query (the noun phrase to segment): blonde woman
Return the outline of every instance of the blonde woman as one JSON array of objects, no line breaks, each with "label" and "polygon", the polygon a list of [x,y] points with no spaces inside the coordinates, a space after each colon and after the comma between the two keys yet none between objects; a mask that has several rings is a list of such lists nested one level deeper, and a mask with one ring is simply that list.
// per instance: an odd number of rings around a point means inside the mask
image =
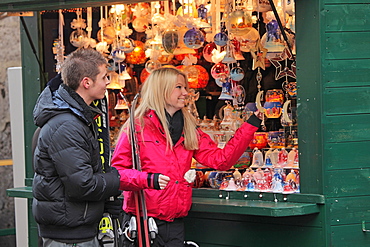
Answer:
[{"label": "blonde woman", "polygon": [[136,128],[141,161],[142,172],[132,169],[132,158],[127,126],[124,126],[116,146],[112,159],[112,165],[120,172],[120,189],[124,191],[124,204],[123,209],[127,215],[135,215],[134,191],[144,190],[146,197],[147,212],[149,217],[153,217],[159,230],[158,235],[151,246],[184,246],[184,229],[183,218],[187,215],[192,203],[192,189],[191,184],[184,176],[190,170],[192,158],[194,158],[203,165],[219,170],[227,170],[232,167],[247,148],[255,132],[260,125],[261,121],[256,115],[252,115],[249,120],[240,127],[232,138],[223,149],[218,148],[216,143],[206,134],[197,127],[195,119],[184,107],[189,88],[186,75],[177,69],[170,67],[164,67],[153,71],[147,79],[142,88],[140,104],[135,112]]}]

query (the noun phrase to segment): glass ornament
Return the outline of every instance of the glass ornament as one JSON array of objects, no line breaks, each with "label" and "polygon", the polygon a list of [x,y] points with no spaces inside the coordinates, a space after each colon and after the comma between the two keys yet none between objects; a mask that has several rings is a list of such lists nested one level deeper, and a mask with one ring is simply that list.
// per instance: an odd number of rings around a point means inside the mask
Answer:
[{"label": "glass ornament", "polygon": [[205,60],[211,63],[213,63],[212,58],[212,51],[217,48],[215,43],[211,42],[213,43],[208,43],[203,49],[203,56]]},{"label": "glass ornament", "polygon": [[118,44],[117,42],[117,47],[121,49],[123,52],[128,53],[132,52],[134,49],[135,48],[133,40],[128,38],[122,38],[124,39],[119,39]]},{"label": "glass ornament", "polygon": [[241,10],[236,10],[229,14],[228,20],[230,25],[230,29],[229,32],[234,35],[239,36],[245,35],[249,32],[252,27],[252,19],[250,15],[245,11]]},{"label": "glass ornament", "polygon": [[105,26],[103,30],[103,40],[102,37],[102,32],[100,29],[97,33],[97,37],[100,43],[101,42],[107,42],[108,45],[112,44],[113,42],[116,38],[116,31],[113,26]]},{"label": "glass ornament", "polygon": [[70,42],[74,47],[78,47],[79,48],[83,46],[85,41],[87,38],[87,34],[84,30],[80,29],[76,29],[78,30],[73,31],[70,36]]},{"label": "glass ornament", "polygon": [[205,39],[203,34],[199,29],[191,28],[193,29],[189,29],[184,35],[183,41],[187,47],[193,49],[197,49],[203,46]]},{"label": "glass ornament", "polygon": [[145,55],[144,43],[140,41],[136,40],[134,42],[135,47],[133,51],[129,53],[126,54],[126,62],[132,64],[142,64],[146,62],[147,58]]},{"label": "glass ornament", "polygon": [[178,44],[179,36],[176,30],[166,30],[162,35],[162,44],[165,51],[172,54],[176,48]]},{"label": "glass ornament", "polygon": [[266,147],[268,143],[267,138],[268,140],[268,132],[255,132],[252,140],[249,145],[250,149],[259,148],[257,149],[262,149]]},{"label": "glass ornament", "polygon": [[140,74],[140,79],[141,83],[144,83],[150,74],[146,69],[145,67],[144,70],[143,68]]},{"label": "glass ornament", "polygon": [[126,57],[124,52],[120,49],[116,49],[112,51],[111,54],[112,59],[117,63],[120,63],[124,61]]},{"label": "glass ornament", "polygon": [[244,73],[243,69],[240,67],[233,67],[230,72],[230,77],[233,81],[237,81],[237,82],[242,80],[243,79],[245,74]]},{"label": "glass ornament", "polygon": [[221,33],[217,33],[214,37],[214,43],[217,45],[222,47],[226,45],[229,39],[228,38],[227,34],[224,32],[219,32]]},{"label": "glass ornament", "polygon": [[249,32],[245,35],[241,36],[238,37],[238,41],[240,42],[240,50],[244,52],[250,52],[250,49],[255,47],[257,41],[260,37],[259,33],[255,28],[251,28]]},{"label": "glass ornament", "polygon": [[148,60],[145,65],[145,67],[147,71],[147,72],[151,73],[154,70],[161,67],[161,63],[157,62],[159,61]]},{"label": "glass ornament", "polygon": [[207,14],[208,10],[205,6],[204,4],[200,4],[197,10],[198,12],[198,17],[202,20],[206,20],[207,18]]},{"label": "glass ornament", "polygon": [[208,72],[203,66],[199,65],[193,65],[199,70],[199,74],[197,84],[194,86],[192,87],[197,88],[205,88],[207,85],[209,81],[209,76]]},{"label": "glass ornament", "polygon": [[229,69],[227,65],[222,63],[216,63],[211,69],[211,76],[215,79],[219,79],[223,76],[225,75],[228,76],[229,74]]},{"label": "glass ornament", "polygon": [[135,30],[135,31],[140,32],[145,32],[149,25],[148,20],[147,18],[141,17],[137,17],[133,20],[132,25]]},{"label": "glass ornament", "polygon": [[197,79],[199,75],[199,73],[198,69],[194,66],[190,65],[191,66],[185,66],[185,69],[184,67],[183,71],[187,76],[188,81],[189,85],[194,83],[197,82]]}]

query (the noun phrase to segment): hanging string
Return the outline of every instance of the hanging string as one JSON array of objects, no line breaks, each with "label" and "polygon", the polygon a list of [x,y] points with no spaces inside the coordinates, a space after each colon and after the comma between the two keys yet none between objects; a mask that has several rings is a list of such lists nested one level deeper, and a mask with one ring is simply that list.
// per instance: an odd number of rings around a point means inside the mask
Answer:
[{"label": "hanging string", "polygon": [[103,22],[104,17],[103,12],[103,6],[100,7],[101,23],[101,27],[100,31],[101,37],[101,42],[104,42],[104,34],[103,30],[104,26],[104,20]]}]

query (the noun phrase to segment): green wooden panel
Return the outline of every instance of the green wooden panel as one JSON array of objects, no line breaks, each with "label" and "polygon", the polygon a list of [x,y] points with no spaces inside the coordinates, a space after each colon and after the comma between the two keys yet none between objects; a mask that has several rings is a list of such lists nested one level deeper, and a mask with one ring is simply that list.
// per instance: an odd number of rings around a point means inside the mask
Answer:
[{"label": "green wooden panel", "polygon": [[357,224],[365,220],[370,220],[370,196],[363,196],[359,197],[354,197],[336,198],[328,199],[327,202],[328,208],[330,211],[330,217],[331,225],[338,225]]},{"label": "green wooden panel", "polygon": [[[230,221],[240,221],[250,223],[272,224],[275,225],[293,225],[299,227],[303,226],[308,227],[322,227],[324,214],[322,211],[318,214],[312,214],[299,216],[283,217],[278,217],[280,218],[274,217],[261,216],[247,215],[242,215],[222,213],[201,212],[191,211],[190,210],[189,215],[190,218],[197,218],[208,219],[212,220],[216,218],[217,220]],[[324,208],[320,206],[320,210],[324,211]]]},{"label": "green wooden panel", "polygon": [[369,42],[370,38],[370,32],[341,32],[337,33],[325,33],[326,40],[325,44],[325,52],[324,54],[326,59],[339,59],[370,58],[370,49],[368,49]]},{"label": "green wooden panel", "polygon": [[370,31],[370,4],[368,3],[366,4],[351,4],[343,5],[345,4],[335,5],[329,5],[325,6],[326,13],[325,14],[325,23],[326,31],[366,31],[364,30]]},{"label": "green wooden panel", "polygon": [[150,2],[146,0],[142,1],[142,0],[110,0],[65,0],[61,1],[41,0],[0,0],[0,11],[38,11],[54,9],[59,9],[88,7],[98,7],[103,5],[122,4],[130,4],[140,2]]},{"label": "green wooden panel", "polygon": [[[358,196],[369,196],[370,174],[370,168],[365,168],[363,169],[341,170],[328,171],[327,174],[326,186],[326,190],[325,194],[327,198],[335,197],[335,198],[339,197]],[[370,201],[369,206],[370,208]]]},{"label": "green wooden panel", "polygon": [[325,0],[325,4],[344,4],[359,3],[359,4],[368,3],[368,1],[366,0]]},{"label": "green wooden panel", "polygon": [[[23,101],[24,115],[25,147],[26,175],[27,178],[33,178],[32,157],[32,146],[31,148],[33,134],[36,128],[33,121],[33,116],[32,114],[35,103],[40,92],[43,81],[41,79],[40,69],[36,58],[33,52],[29,41],[27,38],[25,30],[21,24],[21,43],[22,57]],[[23,17],[35,48],[38,50],[39,40],[40,40],[38,29],[39,21],[37,16],[32,17]],[[38,58],[42,57],[39,51]]]},{"label": "green wooden panel", "polygon": [[324,157],[327,170],[342,169],[363,168],[370,167],[369,157],[368,152],[369,154],[370,141],[363,141],[359,142],[355,142],[333,143],[326,143],[324,149],[325,153],[325,157]]},{"label": "green wooden panel", "polygon": [[325,129],[324,134],[324,141],[331,143],[354,141],[365,141],[370,140],[370,114],[360,114],[362,115],[333,116],[329,116],[324,119],[325,121],[323,124]]},{"label": "green wooden panel", "polygon": [[257,200],[262,201],[275,202],[275,198],[279,202],[295,202],[299,203],[320,204],[325,204],[325,196],[318,194],[305,194],[301,193],[285,194],[278,193],[260,192],[254,192],[232,191],[229,192],[221,190],[208,188],[200,188],[198,189],[193,189],[193,197],[207,198],[211,198],[216,199],[229,197],[231,201],[232,200]]},{"label": "green wooden panel", "polygon": [[256,215],[260,216],[281,217],[301,215],[311,214],[319,212],[319,207],[315,204],[300,203],[280,202],[267,201],[249,200],[230,200],[224,199],[202,198],[193,198],[193,204],[191,210],[194,211],[203,212],[222,213],[237,214]]},{"label": "green wooden panel", "polygon": [[[242,221],[226,221],[217,219],[217,214],[214,214],[214,219],[195,218],[189,217],[186,218],[186,239],[193,240],[200,246],[228,246],[239,247],[251,246],[258,247],[275,246],[294,247],[298,246],[303,247],[308,246],[313,247],[325,246],[323,239],[323,232],[321,228],[311,227],[298,227],[293,225],[275,224],[254,222],[250,223]],[[299,221],[300,217],[295,219]]]},{"label": "green wooden panel", "polygon": [[331,247],[342,247],[346,246],[355,247],[361,247],[370,246],[370,233],[366,233],[362,232],[361,228],[361,224],[354,224],[356,225],[351,225],[337,226],[331,227]]},{"label": "green wooden panel", "polygon": [[11,197],[26,198],[32,199],[33,197],[32,191],[32,187],[20,187],[16,188],[11,188],[6,190],[7,196]]},{"label": "green wooden panel", "polygon": [[322,132],[321,115],[322,101],[321,90],[322,86],[321,79],[322,68],[321,68],[323,48],[320,44],[324,38],[320,23],[320,12],[322,8],[319,1],[301,1],[295,1],[296,11],[296,26],[297,74],[298,88],[297,111],[299,122],[298,129],[299,135],[300,163],[300,171],[301,193],[322,194],[322,165]]},{"label": "green wooden panel", "polygon": [[361,86],[370,86],[370,59],[353,59],[351,60],[327,60],[322,63],[323,73],[322,72],[323,83],[324,87]]},{"label": "green wooden panel", "polygon": [[323,106],[324,114],[328,115],[335,114],[347,114],[366,113],[370,113],[370,87],[352,87],[348,88],[332,88],[326,89],[323,93]]}]

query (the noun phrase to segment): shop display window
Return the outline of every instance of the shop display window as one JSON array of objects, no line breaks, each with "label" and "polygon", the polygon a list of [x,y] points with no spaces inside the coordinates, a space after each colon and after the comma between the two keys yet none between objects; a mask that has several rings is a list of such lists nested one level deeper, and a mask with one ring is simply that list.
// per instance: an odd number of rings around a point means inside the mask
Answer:
[{"label": "shop display window", "polygon": [[192,167],[198,172],[193,188],[211,188],[216,190],[285,193],[300,193],[299,148],[298,144],[297,97],[294,0],[274,0],[274,7],[266,1],[257,0],[241,1],[219,0],[210,2],[202,1],[181,0],[177,1],[150,2],[96,7],[47,11],[41,12],[43,30],[44,60],[54,62],[46,62],[45,68],[51,80],[58,72],[66,54],[76,49],[83,47],[91,47],[101,52],[109,62],[109,75],[111,82],[107,89],[108,109],[112,152],[120,129],[129,116],[127,104],[121,95],[130,100],[137,94],[151,71],[162,66],[175,66],[187,74],[190,87],[187,108],[197,119],[199,128],[210,135],[220,148],[230,139],[238,128],[253,112],[258,110],[264,112],[264,119],[261,127],[256,133],[248,148],[230,171],[215,171],[203,166],[194,160]]}]

